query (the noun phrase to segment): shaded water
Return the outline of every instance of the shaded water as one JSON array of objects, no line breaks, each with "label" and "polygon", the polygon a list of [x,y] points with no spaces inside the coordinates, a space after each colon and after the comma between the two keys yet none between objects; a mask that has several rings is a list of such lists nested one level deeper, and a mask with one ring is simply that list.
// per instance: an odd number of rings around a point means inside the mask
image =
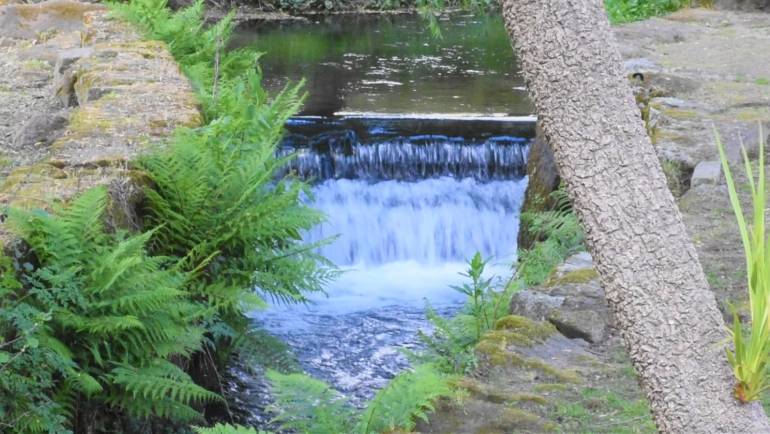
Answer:
[{"label": "shaded water", "polygon": [[327,116],[344,113],[446,113],[527,115],[532,112],[501,16],[446,15],[440,18],[442,38],[433,38],[425,21],[416,15],[349,15],[344,16],[311,17],[308,23],[296,22],[262,23],[241,27],[236,39],[239,44],[254,43],[265,54],[262,60],[266,87],[278,90],[289,80],[295,82],[305,78],[309,95],[302,114]]},{"label": "shaded water", "polygon": [[[258,33],[243,29],[239,41],[254,41],[266,52],[262,65],[267,86],[277,90],[287,81],[307,77],[310,95],[302,115],[290,120],[280,153],[297,155],[287,169],[313,183],[313,205],[328,216],[327,221],[304,236],[309,241],[338,237],[320,251],[346,273],[327,287],[327,296],[316,295],[309,306],[274,306],[253,315],[256,322],[291,345],[305,371],[328,382],[360,403],[408,365],[400,350],[418,348],[417,330],[431,328],[424,317],[426,301],[446,316],[458,311],[465,299],[450,287],[461,282],[466,260],[477,251],[492,259],[490,273],[508,279],[515,258],[520,208],[526,186],[525,166],[534,123],[500,18],[457,16],[443,23],[444,40],[432,40],[424,22],[415,17],[336,17],[306,24],[274,24]],[[253,408],[250,421],[260,420],[264,400],[258,396],[263,384],[247,380],[239,393],[240,401]]]}]

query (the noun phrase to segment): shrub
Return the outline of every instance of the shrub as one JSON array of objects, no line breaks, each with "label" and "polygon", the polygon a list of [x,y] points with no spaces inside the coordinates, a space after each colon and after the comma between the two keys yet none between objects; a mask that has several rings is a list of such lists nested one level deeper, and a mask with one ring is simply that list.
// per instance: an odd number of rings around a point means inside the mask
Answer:
[{"label": "shrub", "polygon": [[[43,382],[31,396],[53,410],[48,424],[72,426],[72,422],[62,423],[62,418],[78,420],[83,413],[98,407],[112,407],[138,417],[153,415],[178,420],[193,420],[201,416],[190,404],[221,398],[193,383],[188,375],[170,361],[174,358],[187,356],[199,348],[204,330],[189,319],[201,316],[205,306],[193,302],[182,289],[187,275],[175,269],[172,258],[148,255],[145,246],[153,232],[130,236],[126,232],[108,233],[103,223],[107,200],[106,188],[93,188],[53,214],[12,210],[7,224],[33,249],[35,266],[28,262],[23,268],[21,281],[6,281],[2,319],[4,335],[17,352],[12,365],[3,367],[20,380],[40,378]],[[19,381],[3,387],[13,389],[20,386]],[[37,359],[43,362],[38,366],[28,366]],[[29,401],[28,411],[35,401]],[[6,268],[6,277],[12,272]]]}]

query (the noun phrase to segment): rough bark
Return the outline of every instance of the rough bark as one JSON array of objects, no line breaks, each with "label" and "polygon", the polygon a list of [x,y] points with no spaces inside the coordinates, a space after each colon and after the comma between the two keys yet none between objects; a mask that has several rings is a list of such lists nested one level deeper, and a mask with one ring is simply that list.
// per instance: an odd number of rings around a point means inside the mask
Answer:
[{"label": "rough bark", "polygon": [[592,253],[609,302],[657,424],[662,433],[770,433],[770,424],[759,404],[741,405],[732,396],[734,380],[724,353],[726,328],[684,225],[638,111],[600,0],[504,0],[504,17],[542,125],[554,151],[558,169],[572,199],[574,208],[586,231],[588,249]]}]

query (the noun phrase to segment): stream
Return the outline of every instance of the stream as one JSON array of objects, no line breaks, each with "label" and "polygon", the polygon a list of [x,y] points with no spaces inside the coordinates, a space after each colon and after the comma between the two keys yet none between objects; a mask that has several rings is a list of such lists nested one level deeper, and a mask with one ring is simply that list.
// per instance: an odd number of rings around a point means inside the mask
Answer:
[{"label": "stream", "polygon": [[[426,302],[444,316],[458,312],[465,298],[450,286],[462,283],[467,260],[477,251],[490,260],[487,273],[508,280],[516,255],[519,214],[526,186],[526,162],[535,122],[500,17],[449,16],[441,18],[443,39],[435,39],[418,16],[318,16],[305,23],[271,23],[245,26],[236,33],[238,43],[254,43],[266,53],[262,60],[265,87],[272,91],[306,77],[309,96],[301,113],[290,120],[279,153],[297,155],[287,169],[312,183],[312,205],[326,214],[328,220],[304,236],[310,242],[336,237],[319,252],[339,266],[344,274],[326,288],[326,295],[313,295],[309,306],[272,306],[251,316],[256,324],[288,343],[306,372],[329,383],[359,405],[409,365],[401,350],[419,349],[418,330],[431,331],[425,316]],[[235,369],[236,384],[231,393],[246,411],[245,422],[264,424],[264,382]]]}]

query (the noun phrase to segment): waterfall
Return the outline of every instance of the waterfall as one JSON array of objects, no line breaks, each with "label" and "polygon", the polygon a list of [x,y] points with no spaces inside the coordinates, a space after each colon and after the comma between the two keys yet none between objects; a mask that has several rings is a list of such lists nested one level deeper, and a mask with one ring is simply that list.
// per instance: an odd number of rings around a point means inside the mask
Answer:
[{"label": "waterfall", "polygon": [[338,265],[363,267],[410,260],[427,265],[437,265],[448,262],[461,262],[478,251],[487,257],[510,260],[515,251],[518,228],[518,214],[526,182],[521,177],[517,180],[481,182],[471,178],[458,179],[443,177],[412,182],[390,180],[373,183],[367,181],[343,179],[326,181],[315,187],[314,206],[326,214],[329,221],[316,227],[307,237],[312,241],[338,236],[334,242],[322,248],[321,253]]},{"label": "waterfall", "polygon": [[[327,288],[328,297],[315,297],[309,309],[319,314],[355,312],[385,306],[422,306],[425,298],[434,303],[458,303],[464,298],[450,287],[461,282],[460,272],[465,271],[465,261],[477,251],[490,260],[490,272],[508,278],[515,257],[520,209],[526,186],[525,172],[529,138],[509,135],[517,130],[505,123],[486,121],[482,126],[466,121],[390,119],[323,119],[296,119],[288,125],[290,133],[283,142],[280,155],[296,154],[289,169],[296,175],[313,183],[311,205],[327,215],[327,221],[306,234],[306,241],[313,242],[330,239],[330,243],[320,248],[320,253],[338,265],[345,273]],[[438,134],[440,130],[454,134]]]},{"label": "waterfall", "polygon": [[[296,152],[296,158],[290,163],[290,169],[302,178],[320,180],[345,178],[352,179],[384,179],[413,180],[442,176],[483,180],[520,178],[524,175],[528,148],[526,139],[506,136],[492,137],[480,143],[474,143],[460,137],[449,137],[442,135],[425,135],[391,138],[362,144],[354,132],[347,131],[337,134],[326,134],[319,138],[308,148],[295,148],[288,146],[283,150],[285,154]],[[320,148],[327,152],[318,152]]]}]

